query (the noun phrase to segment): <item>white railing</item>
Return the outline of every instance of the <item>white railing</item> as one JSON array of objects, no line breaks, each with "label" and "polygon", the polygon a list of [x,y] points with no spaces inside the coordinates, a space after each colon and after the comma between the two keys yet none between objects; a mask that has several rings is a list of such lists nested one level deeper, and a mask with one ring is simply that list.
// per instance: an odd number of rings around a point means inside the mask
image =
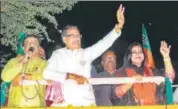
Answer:
[{"label": "white railing", "polygon": [[[117,84],[132,83],[149,83],[147,82],[155,83],[159,85],[160,83],[165,81],[165,78],[160,76],[157,76],[153,77],[143,77],[142,80],[136,80],[135,78],[129,77],[123,77],[107,78],[92,78],[88,79],[89,83],[90,84],[94,85],[109,84]],[[20,83],[24,85],[28,85],[39,84],[37,83],[44,85],[48,85],[48,82],[44,80],[38,80],[38,82],[35,80],[24,80]]]},{"label": "white railing", "polygon": [[117,84],[132,83],[146,83],[150,82],[151,83],[155,83],[159,85],[160,83],[165,81],[165,78],[160,76],[157,76],[153,77],[143,77],[142,80],[136,80],[135,78],[131,77],[124,77],[110,78],[93,78],[89,79],[89,83],[93,85],[109,84]]},{"label": "white railing", "polygon": [[[150,82],[155,83],[159,85],[161,82],[165,82],[165,78],[160,76],[156,76],[154,77],[143,77],[142,80],[139,81],[131,77],[125,77],[109,78],[92,78],[88,79],[89,83],[90,84],[94,85],[109,84],[117,84],[132,83],[146,83]],[[20,84],[27,85],[31,85],[38,84],[38,83],[42,85],[48,85],[48,82],[45,80],[38,80],[38,82],[35,80],[22,80],[24,81]],[[178,83],[177,85],[172,85],[172,87],[178,87]]]},{"label": "white railing", "polygon": [[[117,84],[132,83],[146,83],[150,82],[151,83],[155,83],[159,85],[161,82],[165,82],[165,78],[161,76],[156,76],[154,77],[143,77],[142,80],[136,80],[135,78],[129,77],[123,77],[107,78],[92,78],[88,79],[89,83],[90,84],[94,85],[109,84]],[[42,85],[48,85],[48,82],[45,80],[23,80],[23,82],[21,82],[21,84],[26,85],[31,85],[38,84],[38,83]],[[178,85],[172,85],[172,87],[178,87]]]},{"label": "white railing", "polygon": [[178,87],[178,85],[172,85],[172,87]]}]

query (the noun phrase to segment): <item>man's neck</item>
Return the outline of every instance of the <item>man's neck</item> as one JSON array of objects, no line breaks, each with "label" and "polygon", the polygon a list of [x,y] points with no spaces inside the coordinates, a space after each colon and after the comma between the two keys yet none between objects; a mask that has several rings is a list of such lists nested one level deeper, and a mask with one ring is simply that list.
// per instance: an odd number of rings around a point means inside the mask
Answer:
[{"label": "man's neck", "polygon": [[70,48],[66,47],[66,49],[72,51],[76,51],[80,49],[81,48]]}]

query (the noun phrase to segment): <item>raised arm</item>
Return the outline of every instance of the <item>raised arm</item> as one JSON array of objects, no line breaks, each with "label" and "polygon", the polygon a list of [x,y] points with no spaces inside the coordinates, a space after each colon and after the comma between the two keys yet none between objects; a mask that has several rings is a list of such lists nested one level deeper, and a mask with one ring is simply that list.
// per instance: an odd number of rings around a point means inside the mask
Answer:
[{"label": "raised arm", "polygon": [[166,42],[165,41],[161,41],[160,52],[162,54],[164,63],[165,71],[165,75],[171,79],[173,81],[175,77],[175,71],[172,64],[170,56],[170,50],[171,46],[168,46]]},{"label": "raised arm", "polygon": [[121,29],[122,29],[125,22],[124,14],[124,10],[125,10],[123,6],[121,4],[119,8],[117,11],[116,17],[117,17],[118,24],[115,25],[114,29],[110,32],[102,39],[92,46],[86,49],[90,55],[91,59],[92,60],[96,59],[98,57],[110,47],[114,42],[121,34]]}]

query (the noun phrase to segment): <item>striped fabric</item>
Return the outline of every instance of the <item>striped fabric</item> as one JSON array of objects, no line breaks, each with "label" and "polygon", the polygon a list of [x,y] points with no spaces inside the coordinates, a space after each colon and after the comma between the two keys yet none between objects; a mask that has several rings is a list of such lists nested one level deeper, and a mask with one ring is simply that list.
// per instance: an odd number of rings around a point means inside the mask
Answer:
[{"label": "striped fabric", "polygon": [[46,91],[45,100],[47,100],[55,102],[62,102],[64,99],[62,92],[62,90],[61,83],[54,81],[53,80],[49,86],[48,84]]}]

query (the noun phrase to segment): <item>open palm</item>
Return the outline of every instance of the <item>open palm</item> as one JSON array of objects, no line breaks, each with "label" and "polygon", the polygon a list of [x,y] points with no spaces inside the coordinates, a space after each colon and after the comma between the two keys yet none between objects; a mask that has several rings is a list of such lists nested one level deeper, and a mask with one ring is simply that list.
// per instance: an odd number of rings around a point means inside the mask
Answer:
[{"label": "open palm", "polygon": [[122,4],[118,7],[120,8],[117,10],[117,14],[116,17],[117,15],[117,20],[119,24],[118,23],[118,28],[122,28],[125,22],[124,13],[125,8],[124,8]]},{"label": "open palm", "polygon": [[161,41],[160,52],[161,53],[163,57],[169,57],[170,51],[171,46],[167,46],[169,45],[165,42],[167,41]]}]

